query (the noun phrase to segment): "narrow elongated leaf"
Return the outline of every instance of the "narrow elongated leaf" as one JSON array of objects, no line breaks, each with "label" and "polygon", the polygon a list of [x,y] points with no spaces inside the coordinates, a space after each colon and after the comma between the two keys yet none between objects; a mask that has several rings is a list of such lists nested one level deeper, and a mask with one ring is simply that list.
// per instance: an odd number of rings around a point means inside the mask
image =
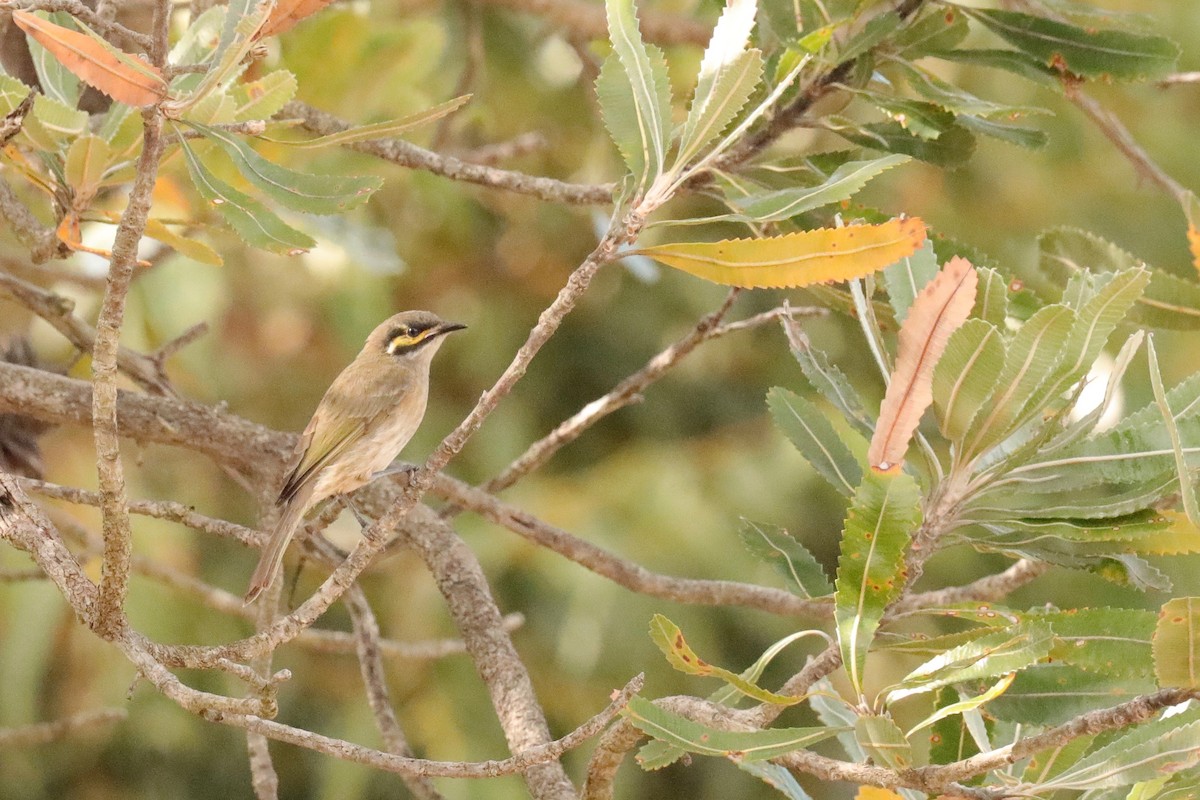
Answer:
[{"label": "narrow elongated leaf", "polygon": [[269,141],[301,149],[350,144],[396,137],[410,130],[436,121],[456,111],[468,102],[472,96],[468,94],[457,97],[435,106],[402,118],[357,126],[338,132],[307,140],[292,140],[288,141],[269,139]]},{"label": "narrow elongated leaf", "polygon": [[784,529],[744,519],[739,535],[749,551],[762,560],[775,566],[777,570],[787,581],[791,590],[799,595],[810,598],[821,597],[831,594],[833,589],[821,566],[807,549]]},{"label": "narrow elongated leaf", "polygon": [[1032,667],[1019,673],[1008,690],[989,704],[989,713],[1000,719],[1034,725],[1057,725],[1091,710],[1112,706],[1154,690],[1154,682],[1144,677],[1124,678],[1090,672],[1070,665],[1047,664]]},{"label": "narrow elongated leaf", "polygon": [[273,8],[258,33],[258,38],[263,38],[278,35],[289,30],[299,22],[316,13],[331,4],[334,0],[276,0]]},{"label": "narrow elongated leaf", "polygon": [[915,135],[899,123],[893,121],[878,123],[860,124],[846,118],[829,115],[821,121],[823,125],[854,144],[891,153],[905,154],[926,162],[949,169],[961,166],[969,160],[975,149],[975,138],[971,132],[959,125],[951,125],[935,139],[928,139]]},{"label": "narrow elongated leaf", "polygon": [[228,185],[211,173],[198,158],[184,138],[180,136],[180,145],[193,182],[202,197],[212,203],[218,211],[250,245],[275,252],[292,255],[304,252],[317,244],[311,237],[290,227],[260,202]]},{"label": "narrow elongated leaf", "polygon": [[793,751],[800,750],[834,735],[838,730],[824,727],[764,729],[750,732],[737,732],[723,731],[701,725],[676,714],[662,709],[646,699],[635,696],[623,714],[635,727],[650,736],[668,742],[689,752],[747,762],[768,760]]},{"label": "narrow elongated leaf", "polygon": [[823,477],[840,492],[848,496],[852,495],[861,480],[862,471],[857,460],[834,429],[826,416],[805,398],[776,386],[768,394],[768,405],[776,424],[816,470]]},{"label": "narrow elongated leaf", "polygon": [[[607,0],[606,5],[609,34],[615,54],[625,75],[629,100],[632,106],[633,122],[637,128],[641,159],[626,160],[639,186],[646,187],[663,172],[670,133],[670,95],[665,60],[661,51],[655,47],[647,47],[641,38],[634,0]],[[610,117],[606,113],[605,120],[607,126]]]},{"label": "narrow elongated leaf", "polygon": [[1047,787],[1085,789],[1124,786],[1156,778],[1166,773],[1176,772],[1193,765],[1200,759],[1200,711],[1193,708],[1175,716],[1161,718],[1138,726],[1099,749],[1092,752],[1048,783]]},{"label": "narrow elongated leaf", "polygon": [[857,718],[855,725],[855,734],[859,744],[865,752],[875,763],[898,770],[908,769],[913,766],[912,748],[901,729],[888,715],[864,715]]},{"label": "narrow elongated leaf", "polygon": [[974,305],[978,278],[970,262],[956,257],[947,263],[938,275],[919,292],[900,331],[897,362],[882,405],[876,429],[868,453],[868,461],[872,469],[886,472],[898,470],[922,415],[932,401],[932,384],[934,368],[945,350],[951,334],[964,323]]},{"label": "narrow elongated leaf", "polygon": [[870,437],[874,427],[866,414],[859,396],[843,372],[822,352],[813,348],[811,343],[798,324],[790,318],[784,317],[782,323],[789,342],[789,347],[810,384],[864,435]]},{"label": "narrow elongated leaf", "polygon": [[754,762],[739,762],[738,766],[741,770],[757,777],[779,792],[789,800],[812,800],[811,796],[807,794],[789,770],[781,765],[766,761],[756,761]]},{"label": "narrow elongated leaf", "polygon": [[1176,423],[1175,416],[1165,396],[1159,363],[1152,335],[1146,339],[1152,389],[1156,402],[1161,412],[1165,428],[1170,438],[1182,502],[1186,515],[1194,526],[1200,526],[1200,506],[1197,502],[1196,491],[1192,478],[1192,473],[1187,460],[1179,427]]},{"label": "narrow elongated leaf", "polygon": [[1048,134],[1041,129],[1005,121],[967,115],[961,115],[956,118],[958,124],[970,131],[1027,149],[1035,150],[1044,147],[1049,140]]},{"label": "narrow elongated leaf", "polygon": [[1152,670],[1151,641],[1154,629],[1155,617],[1152,612],[1139,609],[1097,608],[1077,609],[1039,613],[1030,618],[1052,626],[1056,640],[1050,656],[1056,662],[1075,665],[1093,672],[1105,673],[1122,677],[1144,677]]},{"label": "narrow elongated leaf", "polygon": [[1005,326],[1008,313],[1008,283],[1000,273],[988,267],[976,266],[976,270],[980,277],[980,285],[977,293],[976,306],[971,314],[1001,329]]},{"label": "narrow elongated leaf", "polygon": [[996,385],[996,393],[971,422],[968,434],[964,439],[964,453],[968,455],[978,454],[1009,436],[1027,403],[1048,378],[1060,361],[1067,335],[1075,321],[1075,312],[1064,306],[1056,305],[1043,308],[1027,321],[1009,344],[1005,364]]},{"label": "narrow elongated leaf", "polygon": [[272,3],[259,3],[255,0],[230,0],[227,6],[220,36],[211,56],[212,65],[194,85],[188,84],[191,93],[164,103],[162,109],[168,117],[179,119],[190,109],[243,71],[246,64],[245,58],[256,43],[256,36],[273,7]]},{"label": "narrow elongated leaf", "polygon": [[[977,713],[969,709],[960,715],[951,714],[942,716],[932,723],[932,729],[929,734],[929,759],[932,764],[946,764],[968,758],[981,752],[968,729],[966,716]],[[961,693],[952,687],[944,687],[935,694],[934,708],[939,710],[963,702]]]},{"label": "narrow elongated leaf", "polygon": [[933,379],[934,401],[939,413],[941,429],[947,439],[959,445],[967,432],[970,422],[978,414],[996,386],[1005,362],[1005,350],[1001,334],[993,325],[981,319],[970,319],[950,337],[945,352],[935,368]]},{"label": "narrow elongated leaf", "polygon": [[886,475],[870,472],[864,475],[846,519],[835,585],[835,616],[841,653],[853,686],[861,693],[863,672],[868,651],[885,609],[899,594],[905,584],[904,553],[920,518],[919,491],[914,479],[904,473]]},{"label": "narrow elongated leaf", "polygon": [[1052,68],[1084,77],[1109,76],[1120,79],[1138,79],[1164,74],[1173,68],[1179,53],[1179,47],[1168,39],[1121,29],[1085,29],[1068,23],[1013,11],[963,8],[964,12],[976,19],[1014,46]]},{"label": "narrow elongated leaf", "polygon": [[146,225],[146,235],[170,247],[179,253],[195,261],[212,266],[222,266],[224,262],[220,254],[206,243],[200,240],[188,238],[177,233],[161,221],[154,219],[148,219]]},{"label": "narrow elongated leaf", "polygon": [[911,738],[915,733],[940,721],[949,717],[971,711],[980,707],[1004,693],[1016,677],[1016,671],[1003,676],[992,686],[984,692],[975,696],[966,698],[954,703],[940,706],[934,713],[917,724],[906,733],[906,737]]},{"label": "narrow elongated leaf", "polygon": [[362,204],[383,184],[380,176],[325,176],[298,172],[273,163],[262,157],[240,138],[225,131],[194,123],[187,124],[221,147],[248,180],[281,205],[296,211],[318,214],[338,214]]},{"label": "narrow elongated leaf", "polygon": [[1038,663],[1047,657],[1053,644],[1053,633],[1048,625],[1036,623],[1027,623],[986,634],[942,653],[913,670],[887,696],[886,701],[889,705],[910,696],[926,692],[943,686],[999,676],[1019,671]]},{"label": "narrow elongated leaf", "polygon": [[746,49],[754,23],[756,8],[756,0],[731,0],[715,26],[712,37],[701,62],[697,84],[687,117],[680,132],[680,143],[676,163],[684,166],[724,130],[745,104],[761,79],[763,67],[761,52]]},{"label": "narrow elongated leaf", "polygon": [[886,170],[912,160],[908,155],[892,154],[874,160],[850,161],[842,164],[821,184],[809,187],[795,187],[759,194],[755,194],[735,200],[734,204],[743,214],[760,222],[780,221],[813,209],[847,200],[859,191],[872,179]]},{"label": "narrow elongated leaf", "polygon": [[679,627],[663,615],[655,614],[650,623],[650,636],[673,667],[687,674],[706,677],[715,677],[726,682],[741,693],[760,701],[780,705],[791,705],[802,701],[804,697],[779,695],[764,689],[743,678],[738,674],[709,663],[698,656],[687,643]]},{"label": "narrow elongated leaf", "polygon": [[895,321],[902,324],[907,317],[909,310],[920,291],[938,275],[939,267],[931,242],[927,241],[914,255],[900,260],[883,271],[884,282],[887,289],[889,303],[895,313]]},{"label": "narrow elongated leaf", "polygon": [[135,56],[117,51],[112,45],[79,32],[48,22],[29,12],[18,10],[13,12],[13,21],[24,31],[50,52],[65,66],[84,81],[118,101],[133,106],[153,105],[166,97],[167,86],[159,70]]},{"label": "narrow elongated leaf", "polygon": [[1200,599],[1193,597],[1172,598],[1163,605],[1158,616],[1153,638],[1153,661],[1158,684],[1161,688],[1175,687],[1200,688]]},{"label": "narrow elongated leaf", "polygon": [[293,98],[296,92],[297,84],[295,76],[287,70],[280,69],[273,71],[254,81],[240,84],[234,88],[233,95],[236,105],[233,115],[234,121],[261,120],[269,120]]},{"label": "narrow elongated leaf", "polygon": [[641,248],[637,252],[670,266],[717,283],[748,288],[778,287],[797,287],[864,276],[915,252],[925,240],[925,226],[919,218],[899,218],[877,225],[855,225],[842,228],[813,230],[757,239],[736,239],[710,243],[673,243]]}]

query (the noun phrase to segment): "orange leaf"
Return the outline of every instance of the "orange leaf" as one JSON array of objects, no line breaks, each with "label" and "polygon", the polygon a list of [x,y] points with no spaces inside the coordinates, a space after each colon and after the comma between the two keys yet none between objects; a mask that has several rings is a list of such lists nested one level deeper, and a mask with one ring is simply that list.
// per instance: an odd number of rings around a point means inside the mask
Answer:
[{"label": "orange leaf", "polygon": [[897,218],[881,224],[852,225],[840,228],[813,230],[755,239],[734,239],[710,243],[698,242],[662,244],[633,251],[699,277],[726,285],[748,288],[802,287],[825,282],[846,280],[867,275],[914,253],[925,240],[925,224],[918,218]]},{"label": "orange leaf", "polygon": [[161,76],[161,72],[138,56],[125,53],[100,43],[86,34],[57,25],[26,11],[18,10],[12,13],[14,22],[26,33],[45,48],[63,65],[82,80],[121,103],[132,106],[152,105],[162,100],[167,93],[167,85]]},{"label": "orange leaf", "polygon": [[887,789],[869,786],[861,786],[854,800],[902,800],[901,796]]},{"label": "orange leaf", "polygon": [[966,321],[975,302],[978,276],[969,261],[955,256],[943,268],[917,295],[899,332],[897,363],[881,406],[879,418],[868,452],[868,461],[873,469],[883,472],[897,471],[921,417],[932,401],[932,378],[934,367],[944,351],[951,334]]},{"label": "orange leaf", "polygon": [[257,34],[258,38],[264,38],[282,33],[290,29],[302,20],[312,15],[331,4],[333,0],[279,0]]}]

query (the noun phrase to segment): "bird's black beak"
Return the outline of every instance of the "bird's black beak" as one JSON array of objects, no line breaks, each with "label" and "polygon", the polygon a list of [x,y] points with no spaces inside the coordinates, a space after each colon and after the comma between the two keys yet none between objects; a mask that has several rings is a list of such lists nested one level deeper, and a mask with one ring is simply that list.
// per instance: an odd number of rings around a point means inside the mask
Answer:
[{"label": "bird's black beak", "polygon": [[451,322],[444,322],[439,324],[434,332],[434,336],[439,336],[460,330],[466,329],[467,325],[461,323]]}]

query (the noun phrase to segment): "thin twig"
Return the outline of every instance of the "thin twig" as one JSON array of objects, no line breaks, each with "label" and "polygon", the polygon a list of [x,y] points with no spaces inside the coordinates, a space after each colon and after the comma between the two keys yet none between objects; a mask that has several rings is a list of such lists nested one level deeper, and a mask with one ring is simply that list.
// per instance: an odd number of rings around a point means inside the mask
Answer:
[{"label": "thin twig", "polygon": [[250,715],[219,712],[205,712],[201,715],[212,721],[257,732],[274,739],[303,747],[335,757],[397,774],[467,779],[500,777],[526,771],[539,765],[552,762],[601,732],[620,712],[643,684],[643,677],[639,674],[621,690],[604,710],[564,737],[524,751],[506,759],[480,762],[450,762],[408,758],[388,753]]},{"label": "thin twig", "polygon": [[1044,574],[1050,569],[1049,563],[1020,559],[1003,572],[984,577],[965,585],[905,595],[892,608],[893,616],[920,609],[931,608],[941,608],[960,603],[985,601],[994,602],[1007,596],[1017,589]]},{"label": "thin twig", "polygon": [[[106,288],[97,321],[92,363],[93,382],[92,414],[99,485],[102,496],[102,528],[105,545],[99,596],[98,631],[103,638],[113,638],[124,625],[123,607],[128,587],[131,540],[117,418],[117,359],[126,299],[137,256],[137,249],[146,225],[152,202],[152,194],[163,149],[162,119],[153,108],[143,112],[143,148],[138,160],[136,177],[114,241]],[[156,16],[161,17],[168,13],[161,4],[156,7]]]},{"label": "thin twig", "polygon": [[[552,202],[588,205],[612,204],[614,184],[589,185],[568,183],[545,177],[538,177],[485,165],[468,163],[455,157],[438,154],[401,139],[383,139],[347,145],[352,149],[372,155],[403,167],[423,170],[451,179],[533,196]],[[319,135],[327,135],[348,129],[350,124],[334,116],[301,102],[294,101],[287,104],[280,113],[279,118],[298,118],[305,129]]]},{"label": "thin twig", "polygon": [[[360,586],[354,585],[343,597],[343,601],[349,611],[354,629],[357,654],[368,700],[387,751],[393,754],[408,757],[413,754],[391,704],[382,658],[380,629],[374,614]],[[419,800],[439,800],[442,796],[426,776],[402,776],[403,781],[411,794]]]},{"label": "thin twig", "polygon": [[6,180],[0,175],[0,214],[9,224],[17,237],[30,251],[30,258],[36,265],[56,257],[65,257],[70,251],[59,241],[54,229],[43,225],[20,199]]},{"label": "thin twig", "polygon": [[127,718],[128,712],[122,708],[109,708],[78,713],[62,719],[49,722],[38,723],[11,728],[0,728],[0,750],[49,743],[63,739],[89,728],[121,722]]}]

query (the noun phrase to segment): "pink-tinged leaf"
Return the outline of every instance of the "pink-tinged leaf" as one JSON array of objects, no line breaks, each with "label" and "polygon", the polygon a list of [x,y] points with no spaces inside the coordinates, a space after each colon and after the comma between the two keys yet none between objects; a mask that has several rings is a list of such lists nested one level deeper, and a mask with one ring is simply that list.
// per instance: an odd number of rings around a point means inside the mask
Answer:
[{"label": "pink-tinged leaf", "polygon": [[63,65],[82,80],[121,103],[132,106],[148,106],[159,102],[166,96],[167,85],[158,69],[147,63],[138,56],[125,53],[111,45],[88,35],[50,22],[26,11],[18,10],[12,12],[13,21],[28,35],[44,47]]},{"label": "pink-tinged leaf", "polygon": [[294,27],[297,23],[321,10],[332,3],[332,0],[278,0],[269,16],[257,34],[258,38],[264,38],[280,34]]},{"label": "pink-tinged leaf", "polygon": [[873,469],[884,472],[895,471],[900,467],[909,443],[923,413],[932,401],[932,379],[934,367],[944,351],[951,334],[966,321],[974,305],[978,281],[977,273],[966,259],[955,257],[948,262],[939,273],[917,296],[899,333],[897,363],[881,407],[879,419],[868,452],[868,462]]},{"label": "pink-tinged leaf", "polygon": [[925,224],[917,217],[903,217],[879,224],[852,225],[839,228],[821,229],[754,239],[735,239],[709,243],[696,242],[655,245],[634,251],[670,266],[717,283],[747,288],[799,287],[866,276],[916,252],[926,239]]}]

